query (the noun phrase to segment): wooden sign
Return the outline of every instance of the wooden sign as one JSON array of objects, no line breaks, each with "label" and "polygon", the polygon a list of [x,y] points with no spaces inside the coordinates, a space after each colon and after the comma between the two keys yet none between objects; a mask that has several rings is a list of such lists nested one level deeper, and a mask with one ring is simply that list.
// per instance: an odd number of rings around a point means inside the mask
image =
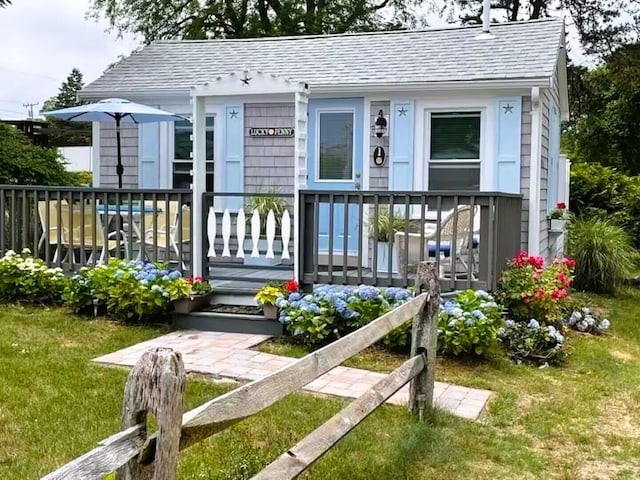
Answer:
[{"label": "wooden sign", "polygon": [[253,137],[294,137],[294,127],[266,127],[264,128],[249,128],[249,135]]}]

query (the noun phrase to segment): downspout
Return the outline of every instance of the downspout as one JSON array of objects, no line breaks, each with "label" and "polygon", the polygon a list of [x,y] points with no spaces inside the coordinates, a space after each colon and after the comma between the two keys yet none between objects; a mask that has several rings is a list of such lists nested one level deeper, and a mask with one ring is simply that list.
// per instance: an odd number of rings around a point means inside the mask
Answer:
[{"label": "downspout", "polygon": [[528,240],[528,252],[533,255],[539,255],[540,249],[540,188],[541,162],[542,124],[540,90],[539,86],[531,88],[531,145],[530,168],[529,203]]}]

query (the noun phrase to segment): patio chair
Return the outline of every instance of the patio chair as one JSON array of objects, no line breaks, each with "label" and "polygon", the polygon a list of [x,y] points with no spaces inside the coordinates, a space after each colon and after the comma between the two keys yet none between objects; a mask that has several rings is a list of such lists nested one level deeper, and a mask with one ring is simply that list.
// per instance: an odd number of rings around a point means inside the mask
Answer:
[{"label": "patio chair", "polygon": [[42,234],[38,242],[38,250],[40,250],[45,242],[56,247],[52,262],[57,262],[60,255],[60,250],[64,242],[62,235],[62,228],[57,227],[62,225],[58,215],[60,211],[59,206],[67,205],[67,200],[52,200],[48,201],[38,201],[38,214],[42,230]]},{"label": "patio chair", "polygon": [[[70,209],[68,205],[62,207],[62,221],[63,233],[62,237],[65,245],[73,255],[73,262],[76,263],[75,250],[79,250],[84,255],[90,250],[90,254],[87,263],[102,264],[106,261],[110,252],[116,250],[120,247],[124,247],[125,257],[129,258],[127,235],[124,230],[116,231],[108,231],[97,208],[96,204],[90,202],[83,205],[75,205]],[[99,259],[94,258],[99,253]],[[94,254],[94,243],[96,250]]]},{"label": "patio chair", "polygon": [[[424,260],[435,256],[439,249],[440,276],[446,276],[447,270],[452,278],[462,275],[474,275],[475,259],[474,250],[477,246],[477,238],[473,236],[472,245],[468,245],[473,228],[474,218],[478,210],[475,206],[473,213],[470,206],[463,205],[446,215],[442,221],[439,229],[431,225],[425,225],[425,234],[409,232],[407,233],[399,231],[394,236],[398,261],[399,273],[404,277],[407,267],[419,263],[422,251]],[[455,246],[455,258],[452,262],[451,255]],[[407,257],[403,258],[407,249]],[[438,234],[440,240],[438,249]],[[404,247],[407,240],[408,246]]]},{"label": "patio chair", "polygon": [[[172,249],[175,253],[178,259],[182,264],[182,268],[186,270],[186,264],[180,254],[180,249],[179,244],[190,243],[191,223],[191,207],[188,205],[184,205],[180,208],[177,201],[169,201],[169,214],[170,224],[167,229],[166,219],[167,215],[164,213],[159,213],[153,220],[150,228],[144,230],[144,241],[145,245],[153,245],[157,248],[165,250],[165,260],[169,262]],[[168,245],[171,250],[166,250]],[[177,212],[181,212],[180,217]]]}]

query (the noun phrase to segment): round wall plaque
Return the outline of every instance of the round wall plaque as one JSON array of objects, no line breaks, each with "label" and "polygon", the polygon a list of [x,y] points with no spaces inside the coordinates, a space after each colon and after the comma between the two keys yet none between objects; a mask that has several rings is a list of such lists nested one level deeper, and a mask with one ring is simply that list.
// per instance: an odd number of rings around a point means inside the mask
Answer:
[{"label": "round wall plaque", "polygon": [[379,146],[374,149],[373,156],[373,160],[375,165],[377,166],[381,166],[384,164],[386,157],[386,153],[383,147]]}]

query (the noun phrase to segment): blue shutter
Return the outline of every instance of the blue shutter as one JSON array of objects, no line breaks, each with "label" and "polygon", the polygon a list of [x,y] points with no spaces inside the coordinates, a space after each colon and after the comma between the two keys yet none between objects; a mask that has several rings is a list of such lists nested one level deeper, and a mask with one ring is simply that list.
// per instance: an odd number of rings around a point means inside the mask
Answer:
[{"label": "blue shutter", "polygon": [[[229,192],[240,193],[244,191],[244,105],[232,105],[225,108],[224,151],[224,159],[222,185],[221,190],[225,192]],[[227,198],[224,202],[224,206],[231,209],[239,209],[242,205],[242,198]]]},{"label": "blue shutter", "polygon": [[139,188],[151,189],[159,187],[159,130],[159,123],[142,123],[138,125],[139,143]]},{"label": "blue shutter", "polygon": [[391,105],[390,143],[389,190],[413,190],[414,135],[414,106],[412,101],[393,101]]},{"label": "blue shutter", "polygon": [[548,211],[552,210],[558,202],[559,168],[560,140],[560,121],[558,108],[555,105],[550,108],[549,142],[548,165],[548,180],[547,184],[548,188],[547,196],[548,200]]},{"label": "blue shutter", "polygon": [[496,185],[498,191],[508,193],[520,194],[521,164],[521,137],[522,103],[521,97],[498,98],[497,105],[497,115],[495,149],[495,163]]}]

